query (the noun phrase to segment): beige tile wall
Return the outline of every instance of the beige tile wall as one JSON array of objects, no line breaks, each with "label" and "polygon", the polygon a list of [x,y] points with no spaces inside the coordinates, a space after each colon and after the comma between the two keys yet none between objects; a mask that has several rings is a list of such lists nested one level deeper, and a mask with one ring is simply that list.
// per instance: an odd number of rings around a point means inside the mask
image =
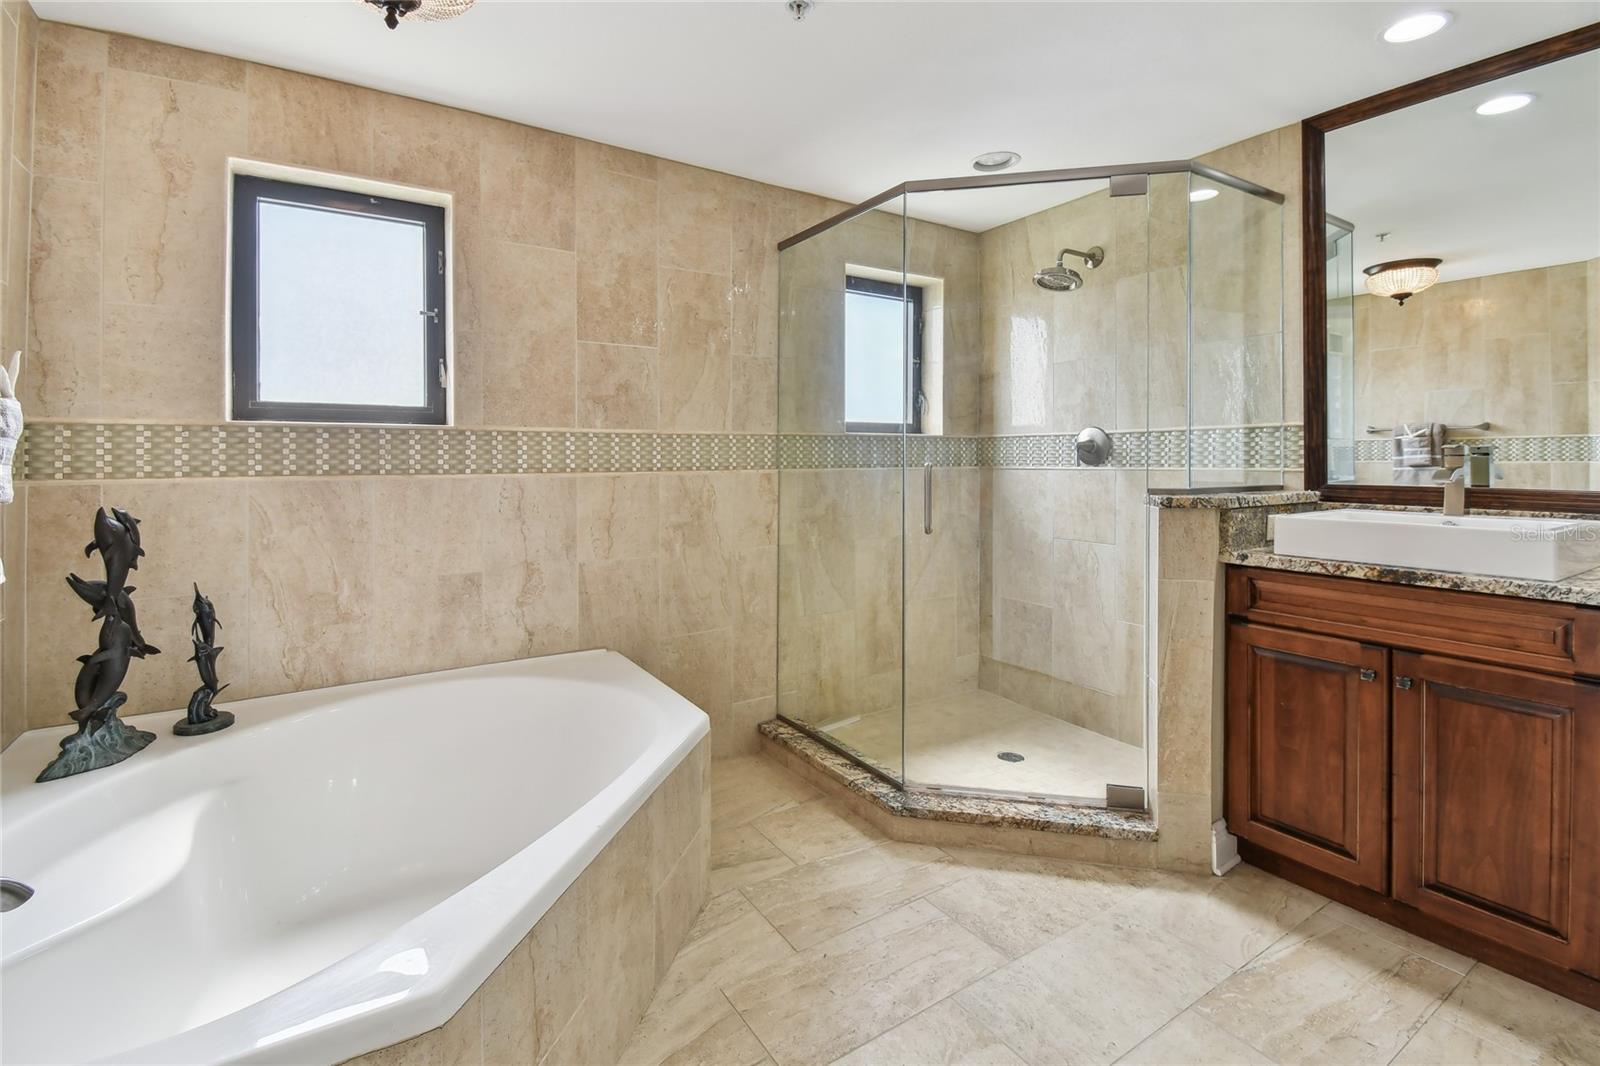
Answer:
[{"label": "beige tile wall", "polygon": [[[1365,426],[1384,427],[1426,421],[1462,425],[1490,422],[1489,436],[1531,436],[1600,433],[1600,340],[1591,321],[1599,316],[1600,259],[1442,283],[1401,304],[1364,293],[1356,297],[1355,371],[1357,438],[1366,437]],[[1593,489],[1592,464],[1585,462],[1502,463],[1507,488]],[[1359,482],[1391,483],[1393,465],[1384,461],[1357,464]]]},{"label": "beige tile wall", "polygon": [[628,821],[482,985],[444,1025],[408,1040],[348,1061],[355,1066],[433,1066],[438,1063],[525,1066],[616,1062],[707,896],[710,870],[710,788],[707,742],[701,743]]},{"label": "beige tile wall", "polygon": [[[222,418],[226,160],[230,155],[332,170],[450,191],[455,203],[455,406],[458,425],[707,432],[776,430],[777,240],[840,208],[822,199],[453,109],[208,54],[48,22],[38,24],[26,407],[31,418],[214,421]],[[710,712],[718,751],[754,747],[754,723],[772,715],[775,688],[776,476],[774,472],[627,475],[32,484],[25,571],[33,574],[23,671],[6,668],[6,732],[66,721],[74,661],[93,631],[61,577],[83,567],[84,533],[99,502],[127,507],[146,522],[138,598],[145,634],[167,653],[135,665],[128,684],[131,712],[182,706],[190,689],[184,600],[197,579],[224,619],[223,674],[239,697],[600,645],[621,649]]]},{"label": "beige tile wall", "polygon": [[33,728],[65,722],[78,653],[93,632],[86,612],[60,578],[69,572],[87,573],[82,551],[95,507],[116,505],[141,517],[146,552],[135,579],[142,630],[164,653],[134,664],[125,687],[131,713],[181,707],[197,682],[187,658],[191,581],[211,596],[223,624],[222,674],[234,699],[590,647],[614,647],[672,685],[711,714],[718,752],[754,748],[754,724],[772,716],[776,596],[776,473],[769,471],[614,475],[223,480],[31,484],[26,563],[36,582],[28,611],[26,726]]},{"label": "beige tile wall", "polygon": [[[29,4],[16,0],[7,0],[0,4],[0,361],[26,346],[30,199],[33,161],[34,66],[40,23]],[[23,621],[27,574],[24,559],[26,487],[18,483],[12,504],[0,506],[0,558],[7,580],[0,588],[0,748],[23,730]]]}]

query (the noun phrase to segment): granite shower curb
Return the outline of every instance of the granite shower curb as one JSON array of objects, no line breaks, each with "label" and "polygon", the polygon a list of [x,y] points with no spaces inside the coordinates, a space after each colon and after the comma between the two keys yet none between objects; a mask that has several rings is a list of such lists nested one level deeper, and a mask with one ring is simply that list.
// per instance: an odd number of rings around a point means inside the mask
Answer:
[{"label": "granite shower curb", "polygon": [[761,724],[759,730],[766,739],[810,764],[829,778],[888,813],[900,817],[964,824],[1029,830],[1070,835],[1153,842],[1159,838],[1156,825],[1147,814],[1092,807],[899,789],[788,723],[775,718]]}]

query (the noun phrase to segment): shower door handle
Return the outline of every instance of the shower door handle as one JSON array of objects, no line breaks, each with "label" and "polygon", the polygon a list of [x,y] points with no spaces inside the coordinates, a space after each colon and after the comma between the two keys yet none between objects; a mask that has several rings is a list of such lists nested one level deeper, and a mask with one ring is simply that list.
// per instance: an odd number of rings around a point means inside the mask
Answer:
[{"label": "shower door handle", "polygon": [[923,503],[924,531],[925,535],[931,535],[933,531],[933,461],[929,459],[924,461],[923,470]]}]

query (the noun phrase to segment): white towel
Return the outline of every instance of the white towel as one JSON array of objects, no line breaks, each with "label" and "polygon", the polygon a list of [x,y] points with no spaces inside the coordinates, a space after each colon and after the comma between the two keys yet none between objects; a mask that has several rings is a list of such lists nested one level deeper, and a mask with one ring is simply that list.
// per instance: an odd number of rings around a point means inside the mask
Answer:
[{"label": "white towel", "polygon": [[0,399],[0,504],[12,503],[14,496],[12,477],[12,467],[16,448],[22,434],[23,418],[20,403],[14,399]]},{"label": "white towel", "polygon": [[0,504],[12,503],[14,496],[12,477],[12,465],[23,428],[23,416],[20,404],[15,398],[15,388],[20,371],[20,350],[12,358],[8,366],[0,366]]}]

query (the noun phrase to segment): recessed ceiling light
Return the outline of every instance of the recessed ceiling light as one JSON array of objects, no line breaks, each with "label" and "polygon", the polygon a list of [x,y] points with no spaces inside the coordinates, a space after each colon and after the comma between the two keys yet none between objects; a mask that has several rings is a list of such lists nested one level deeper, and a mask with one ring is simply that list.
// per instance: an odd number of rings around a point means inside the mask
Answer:
[{"label": "recessed ceiling light", "polygon": [[1010,168],[1020,161],[1020,155],[1012,151],[995,151],[982,154],[973,159],[972,164],[973,169],[982,172],[996,172]]},{"label": "recessed ceiling light", "polygon": [[1191,190],[1189,194],[1189,201],[1193,203],[1202,202],[1219,196],[1219,189],[1202,187]]},{"label": "recessed ceiling light", "polygon": [[1527,93],[1513,93],[1492,98],[1479,105],[1475,110],[1477,114],[1490,116],[1504,114],[1518,110],[1529,105],[1534,99],[1534,95]]},{"label": "recessed ceiling light", "polygon": [[1425,38],[1441,30],[1449,23],[1451,16],[1446,12],[1426,12],[1400,19],[1387,28],[1382,35],[1384,40],[1390,43],[1408,43]]}]

